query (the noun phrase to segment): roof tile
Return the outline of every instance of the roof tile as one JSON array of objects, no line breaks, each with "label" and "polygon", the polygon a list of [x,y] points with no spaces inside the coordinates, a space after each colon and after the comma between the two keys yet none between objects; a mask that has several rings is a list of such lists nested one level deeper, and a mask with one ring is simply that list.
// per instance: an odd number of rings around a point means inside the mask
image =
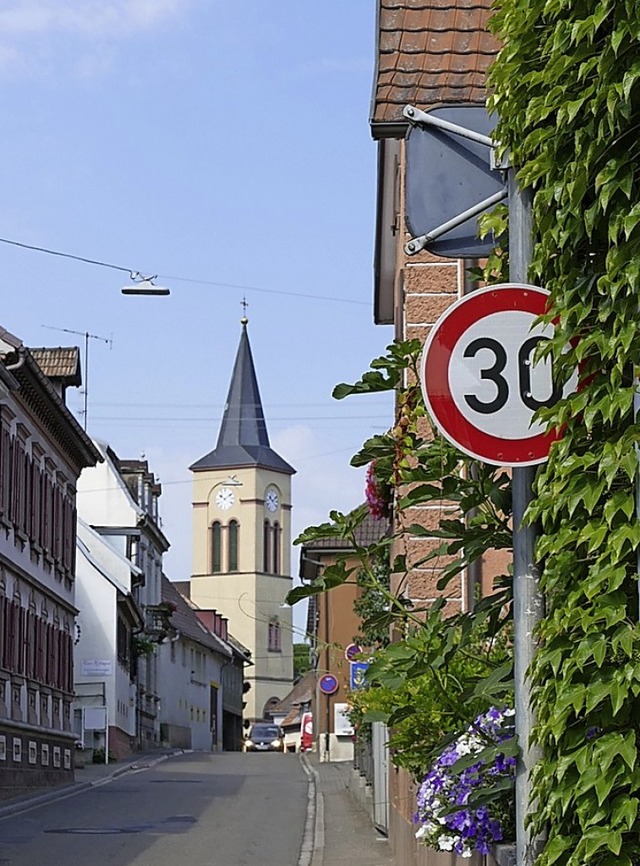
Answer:
[{"label": "roof tile", "polygon": [[426,108],[445,103],[461,103],[484,104],[486,96],[485,75],[498,49],[498,41],[486,30],[491,11],[491,0],[379,0],[379,41],[371,120],[375,134],[381,134],[380,125],[405,124],[402,111],[407,103]]},{"label": "roof tile", "polygon": [[69,379],[68,384],[81,384],[80,377],[80,358],[79,347],[55,347],[31,348],[30,351],[42,371],[47,377]]}]

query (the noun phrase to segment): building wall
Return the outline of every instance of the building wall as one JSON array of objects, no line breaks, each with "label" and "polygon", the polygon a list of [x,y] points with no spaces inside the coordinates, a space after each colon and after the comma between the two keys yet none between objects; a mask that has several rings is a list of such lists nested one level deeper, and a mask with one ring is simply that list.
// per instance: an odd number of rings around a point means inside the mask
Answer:
[{"label": "building wall", "polygon": [[[350,663],[345,656],[345,649],[352,643],[359,627],[359,620],[354,611],[354,603],[360,594],[358,587],[353,584],[344,584],[318,596],[318,651],[318,680],[326,673],[332,674],[337,678],[339,686],[337,691],[327,697],[318,688],[315,714],[317,750],[322,760],[349,760],[353,758],[353,740],[351,736],[337,736],[334,729],[335,705],[348,703],[350,692]],[[327,730],[330,736],[327,740]]]},{"label": "building wall", "polygon": [[[107,705],[109,728],[109,749],[118,759],[130,753],[135,745],[136,735],[136,689],[128,668],[118,658],[117,646],[118,592],[115,586],[79,552],[78,565],[77,594],[79,637],[75,652],[75,685],[77,697],[73,708],[79,712],[85,707]],[[104,736],[99,732],[89,733],[85,741],[85,748],[104,748]],[[112,557],[111,569],[120,566],[116,574],[125,581],[128,577],[128,565]],[[98,554],[100,546],[107,548],[100,538],[92,547],[92,554]],[[109,549],[103,551],[108,560]]]},{"label": "building wall", "polygon": [[[404,141],[398,151],[397,193],[395,197],[398,209],[395,224],[405,229],[396,233],[395,324],[396,337],[403,340],[419,339],[423,344],[437,319],[464,293],[465,279],[464,261],[435,256],[425,251],[410,257],[404,253],[404,245],[411,237],[406,229],[404,219],[405,205],[404,198],[406,159]],[[441,544],[441,539],[418,538],[403,532],[394,546],[393,555],[406,554],[410,572],[406,589],[411,599],[419,603],[432,602],[442,595],[437,586],[445,561],[444,557],[439,559],[437,567],[430,563],[416,567],[412,565]],[[415,524],[436,528],[443,516],[452,511],[451,503],[442,501],[406,509],[398,519],[396,530]],[[464,574],[456,584],[450,584],[448,595],[451,611],[461,610],[464,596]],[[424,436],[429,436],[429,426],[425,421],[420,430]],[[402,580],[402,576],[396,576],[396,581]]]},{"label": "building wall", "polygon": [[71,780],[74,743],[71,720],[73,677],[75,510],[76,472],[24,404],[10,397],[0,408],[0,798],[9,797],[33,787]]},{"label": "building wall", "polygon": [[[100,533],[106,542],[125,558],[130,558],[144,575],[131,591],[145,618],[145,631],[153,636],[154,622],[154,608],[161,604],[162,555],[169,545],[161,532],[157,516],[157,496],[148,495],[148,470],[144,461],[132,461],[140,464],[140,503],[135,499],[114,462],[110,458],[105,442],[95,442],[105,458],[104,463],[83,471],[78,483],[79,511],[84,520],[92,526],[102,528]],[[137,739],[139,748],[148,749],[159,745],[160,734],[157,656],[153,653],[139,658],[136,677],[137,687]],[[134,469],[128,472],[129,477],[137,474]]]},{"label": "building wall", "polygon": [[[185,636],[163,642],[158,649],[161,675],[159,686],[161,706],[161,733],[163,742],[170,746],[208,751],[222,751],[223,728],[221,676],[222,666],[229,660]],[[212,720],[212,701],[214,712]]]}]

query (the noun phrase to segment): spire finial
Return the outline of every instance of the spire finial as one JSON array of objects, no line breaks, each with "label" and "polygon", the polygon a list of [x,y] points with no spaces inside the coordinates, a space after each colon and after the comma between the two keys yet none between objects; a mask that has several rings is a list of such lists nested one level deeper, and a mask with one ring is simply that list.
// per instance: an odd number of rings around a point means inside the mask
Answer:
[{"label": "spire finial", "polygon": [[243,308],[243,315],[241,319],[241,323],[242,325],[246,325],[248,323],[248,319],[246,313],[247,308],[248,306],[248,302],[246,301],[246,297],[243,297],[241,304]]}]

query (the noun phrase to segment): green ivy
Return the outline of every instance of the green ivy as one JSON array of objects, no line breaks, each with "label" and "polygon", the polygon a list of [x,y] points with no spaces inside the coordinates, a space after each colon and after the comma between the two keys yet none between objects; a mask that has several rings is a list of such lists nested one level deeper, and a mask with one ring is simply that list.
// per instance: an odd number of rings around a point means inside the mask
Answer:
[{"label": "green ivy", "polygon": [[529,278],[551,291],[550,319],[556,320],[555,335],[549,346],[556,373],[565,382],[577,367],[582,383],[575,394],[540,415],[553,427],[563,427],[563,434],[537,478],[536,497],[528,516],[540,525],[538,551],[547,610],[537,635],[539,644],[532,668],[537,723],[532,735],[544,754],[534,773],[533,830],[545,839],[538,866],[636,866],[640,859],[640,766],[636,758],[640,728],[640,688],[637,563],[640,525],[636,517],[635,488],[640,428],[633,409],[640,358],[638,327],[640,296],[640,19],[636,0],[501,0],[492,25],[503,46],[490,74],[490,108],[500,116],[496,137],[510,151],[521,185],[533,190],[534,252]]}]

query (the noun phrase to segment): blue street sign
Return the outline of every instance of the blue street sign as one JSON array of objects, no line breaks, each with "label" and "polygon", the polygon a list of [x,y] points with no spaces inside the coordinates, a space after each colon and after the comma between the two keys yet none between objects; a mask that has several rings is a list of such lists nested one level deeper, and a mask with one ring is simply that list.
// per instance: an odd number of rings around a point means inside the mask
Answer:
[{"label": "blue street sign", "polygon": [[366,672],[369,666],[369,662],[350,662],[350,687],[352,691],[363,688],[366,684]]}]

